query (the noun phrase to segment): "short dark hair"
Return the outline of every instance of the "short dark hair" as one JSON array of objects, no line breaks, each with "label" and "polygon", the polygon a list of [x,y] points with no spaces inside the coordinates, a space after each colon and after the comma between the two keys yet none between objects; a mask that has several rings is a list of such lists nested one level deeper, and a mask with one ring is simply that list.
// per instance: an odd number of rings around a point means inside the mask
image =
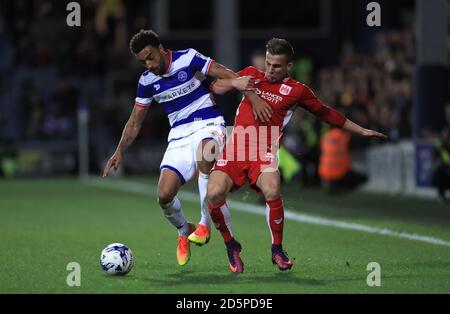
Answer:
[{"label": "short dark hair", "polygon": [[271,38],[266,44],[266,51],[273,55],[286,55],[287,59],[288,62],[292,62],[294,57],[294,50],[292,46],[287,40],[278,38]]},{"label": "short dark hair", "polygon": [[147,46],[150,45],[156,48],[158,48],[161,43],[158,34],[152,30],[144,30],[142,29],[132,37],[129,44],[130,49],[132,53],[137,54],[141,51]]}]

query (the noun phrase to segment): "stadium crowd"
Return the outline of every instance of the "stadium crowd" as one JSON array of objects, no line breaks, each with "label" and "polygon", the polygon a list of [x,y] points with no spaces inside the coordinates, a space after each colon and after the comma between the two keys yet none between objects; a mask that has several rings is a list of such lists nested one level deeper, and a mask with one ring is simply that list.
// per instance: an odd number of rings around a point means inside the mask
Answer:
[{"label": "stadium crowd", "polygon": [[[136,88],[136,79],[142,70],[129,53],[128,42],[130,35],[143,28],[150,28],[148,3],[107,0],[102,1],[88,0],[82,1],[83,27],[68,30],[64,26],[66,17],[65,2],[44,0],[31,2],[23,0],[2,2],[0,17],[0,123],[1,140],[30,141],[77,140],[77,109],[88,104],[91,119],[90,125],[93,144],[100,143],[97,154],[103,157],[107,155],[111,145],[120,137],[119,132],[131,109],[131,104]],[[359,52],[356,43],[344,43],[341,50],[340,62],[332,67],[315,68],[308,57],[299,60],[294,77],[311,85],[324,103],[339,110],[358,123],[387,134],[392,142],[411,137],[411,84],[415,58],[415,33],[409,29],[384,31],[377,34],[369,52]],[[303,162],[317,164],[320,138],[326,128],[308,114],[298,109],[286,132],[284,145]],[[155,108],[143,129],[144,137],[164,139],[169,129],[163,117],[163,111]],[[372,143],[355,139],[351,147],[363,148]],[[436,135],[424,132],[424,138]]]}]

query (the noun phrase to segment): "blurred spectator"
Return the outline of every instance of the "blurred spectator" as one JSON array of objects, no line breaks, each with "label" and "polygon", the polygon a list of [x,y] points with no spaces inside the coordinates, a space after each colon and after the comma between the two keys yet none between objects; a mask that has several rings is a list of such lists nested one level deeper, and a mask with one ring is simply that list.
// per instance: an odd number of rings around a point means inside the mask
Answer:
[{"label": "blurred spectator", "polygon": [[257,68],[263,71],[265,70],[265,51],[263,50],[257,50],[253,52],[251,58],[251,64]]},{"label": "blurred spectator", "polygon": [[360,118],[364,115],[368,120],[370,126],[389,135],[391,141],[411,137],[411,85],[413,68],[415,60],[414,44],[415,40],[413,30],[403,30],[376,34],[375,43],[371,53],[360,53],[354,50],[352,42],[343,45],[341,61],[336,67],[322,68],[318,74],[319,93],[326,103],[332,106],[341,105],[351,109],[358,108],[356,113]]},{"label": "blurred spectator", "polygon": [[443,202],[447,201],[446,194],[446,190],[450,189],[450,130],[448,127],[443,130],[438,144],[435,148],[434,159],[434,169],[432,177],[432,181],[433,185],[437,188],[438,195]]},{"label": "blurred spectator", "polygon": [[444,107],[445,113],[446,123],[449,128],[450,126],[450,102],[446,104],[445,109]]},{"label": "blurred spectator", "polygon": [[294,63],[294,65],[290,73],[291,73],[292,77],[301,82],[308,85],[312,83],[313,63],[311,59],[311,58],[305,56],[297,59]]},{"label": "blurred spectator", "polygon": [[[1,16],[0,17],[0,73],[6,73],[7,69],[8,71],[11,66],[13,61],[13,46],[9,37],[6,32],[4,22]],[[0,78],[1,80],[1,75]],[[0,86],[1,88],[1,83]]]},{"label": "blurred spectator", "polygon": [[67,80],[62,80],[57,84],[53,100],[56,105],[61,108],[61,113],[66,116],[71,117],[75,117],[77,113],[77,109],[78,103],[80,96],[80,90],[73,84]]},{"label": "blurred spectator", "polygon": [[291,122],[284,131],[283,144],[299,161],[301,165],[299,178],[302,185],[318,185],[320,181],[318,174],[318,166],[320,153],[319,142],[319,137],[323,124],[317,119],[307,112],[301,109],[297,109],[292,115]]},{"label": "blurred spectator", "polygon": [[[154,21],[148,18],[154,1],[93,0],[81,0],[82,12],[82,27],[65,27],[66,7],[67,2],[52,0],[16,0],[0,2],[0,110],[1,114],[0,133],[12,135],[20,140],[39,140],[45,137],[50,140],[55,137],[76,140],[75,128],[77,95],[84,93],[92,111],[91,130],[96,146],[106,146],[119,136],[114,125],[121,124],[128,115],[136,84],[131,78],[142,72],[137,63],[127,54],[128,44],[127,35],[154,26]],[[412,98],[411,85],[415,59],[415,31],[406,29],[378,31],[370,47],[361,52],[359,42],[346,42],[342,46],[339,62],[333,66],[319,66],[325,57],[335,52],[328,52],[314,63],[312,58],[305,54],[298,57],[290,74],[296,79],[312,86],[324,103],[332,107],[345,108],[355,122],[387,133],[392,141],[400,140],[411,137]],[[320,148],[318,143],[325,126],[297,109],[292,118],[296,123],[289,124],[285,131],[283,145],[302,165],[302,182],[306,184],[319,184],[318,169]],[[168,124],[159,124],[161,107],[155,107],[142,129],[143,138],[161,139],[168,133]],[[253,65],[261,69],[265,68],[265,51],[256,50],[251,55]],[[351,142],[352,148],[363,148],[380,141],[360,141],[355,137]],[[234,109],[227,105],[225,111],[229,121],[234,117]],[[424,131],[424,137],[436,137],[436,134]],[[179,40],[175,35],[172,39],[175,46]],[[450,105],[446,112],[450,119]]]},{"label": "blurred spectator", "polygon": [[63,114],[62,108],[54,108],[51,112],[45,119],[43,132],[47,139],[55,140],[64,139],[68,139],[73,135],[74,131],[74,125],[69,116]]},{"label": "blurred spectator", "polygon": [[126,10],[121,0],[100,0],[100,3],[97,9],[95,20],[96,29],[99,35],[106,36],[106,42],[111,44],[110,47],[119,52],[127,49],[127,35],[125,17],[126,19]]},{"label": "blurred spectator", "polygon": [[398,125],[399,121],[398,113],[393,111],[389,104],[382,104],[379,109],[380,109],[379,114],[379,128],[380,132],[384,133],[389,137],[390,141],[398,141],[399,137]]},{"label": "blurred spectator", "polygon": [[299,171],[301,168],[301,166],[299,162],[287,149],[284,145],[281,145],[279,150],[278,152],[279,164],[279,168],[282,181],[282,183],[289,183]]},{"label": "blurred spectator", "polygon": [[321,138],[321,153],[319,167],[319,174],[322,181],[330,194],[334,194],[350,190],[358,186],[367,180],[366,176],[356,172],[352,168],[349,144],[350,145],[351,134],[339,128],[332,128]]},{"label": "blurred spectator", "polygon": [[107,64],[106,65],[107,59],[105,41],[90,29],[88,27],[87,30],[83,35],[81,39],[77,44],[77,46],[73,56],[74,60],[75,70],[82,78],[97,77],[101,77],[106,70]]},{"label": "blurred spectator", "polygon": [[17,169],[17,161],[18,153],[13,141],[9,139],[5,139],[0,147],[0,177],[13,177]]},{"label": "blurred spectator", "polygon": [[20,114],[22,118],[22,125],[21,129],[24,130],[24,136],[26,140],[36,140],[41,138],[43,130],[44,102],[42,95],[39,91],[34,85],[31,81],[25,81],[20,89],[19,102]]}]

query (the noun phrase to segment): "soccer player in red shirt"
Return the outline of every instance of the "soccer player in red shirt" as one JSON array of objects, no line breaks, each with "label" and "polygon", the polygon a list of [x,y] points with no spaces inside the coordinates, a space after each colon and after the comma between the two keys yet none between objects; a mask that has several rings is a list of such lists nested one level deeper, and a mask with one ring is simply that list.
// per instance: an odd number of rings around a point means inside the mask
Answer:
[{"label": "soccer player in red shirt", "polygon": [[[230,269],[235,273],[242,273],[245,268],[240,256],[241,246],[234,238],[231,227],[231,218],[226,202],[226,196],[228,192],[238,189],[249,179],[251,189],[264,195],[266,202],[266,216],[272,239],[272,262],[282,271],[290,269],[294,263],[282,248],[284,216],[284,211],[282,197],[280,191],[280,175],[276,158],[279,140],[283,129],[288,122],[294,110],[299,106],[314,114],[321,120],[330,124],[367,137],[387,138],[384,134],[364,128],[356,124],[337,111],[323,104],[314,94],[309,87],[289,77],[288,72],[293,66],[294,51],[290,43],[283,39],[273,38],[266,43],[265,73],[254,67],[247,67],[239,72],[239,76],[253,76],[256,94],[268,104],[261,103],[252,105],[245,96],[239,106],[236,115],[233,133],[222,153],[222,157],[218,159],[210,175],[207,188],[207,195],[211,217],[224,239],[226,245]],[[232,89],[232,79],[218,79],[210,87],[215,93],[222,94]]]}]

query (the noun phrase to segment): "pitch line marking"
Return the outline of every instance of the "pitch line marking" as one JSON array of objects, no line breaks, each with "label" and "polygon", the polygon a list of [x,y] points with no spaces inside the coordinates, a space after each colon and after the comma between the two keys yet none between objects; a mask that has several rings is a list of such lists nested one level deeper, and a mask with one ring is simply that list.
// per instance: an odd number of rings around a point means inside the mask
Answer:
[{"label": "pitch line marking", "polygon": [[[304,214],[300,214],[289,210],[285,210],[285,218],[295,221],[310,224],[325,226],[329,226],[343,229],[383,235],[438,245],[450,247],[450,242],[439,238],[412,233],[403,232],[392,230],[385,228],[373,227],[366,225],[346,222],[341,220],[330,219],[312,215]],[[151,195],[156,196],[156,186],[115,179],[108,181],[104,179],[84,179],[83,183],[101,188],[105,188],[119,190],[133,193]],[[232,200],[226,200],[231,209],[265,216],[266,214],[262,206],[254,205]],[[182,200],[196,202],[200,201],[197,193],[186,191],[180,191],[177,196]]]}]

